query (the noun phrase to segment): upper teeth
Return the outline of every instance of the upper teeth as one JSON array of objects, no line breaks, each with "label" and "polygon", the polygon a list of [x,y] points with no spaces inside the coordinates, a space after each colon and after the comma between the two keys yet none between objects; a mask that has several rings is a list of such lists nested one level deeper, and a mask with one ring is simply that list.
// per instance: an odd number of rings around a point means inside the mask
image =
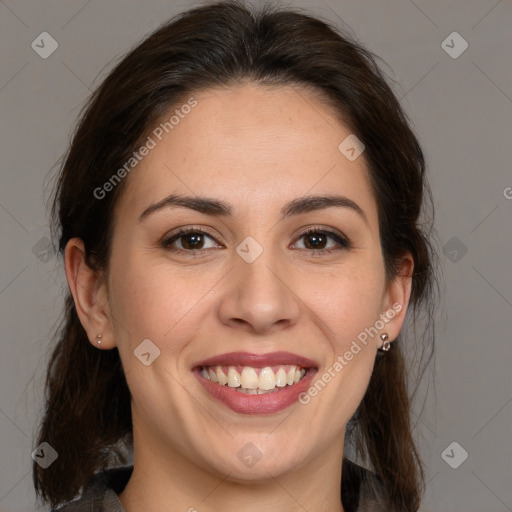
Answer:
[{"label": "upper teeth", "polygon": [[[256,368],[247,366],[241,367],[236,367],[232,366],[226,367],[219,366],[211,367],[203,367],[201,373],[203,377],[213,382],[235,388],[241,388],[244,390],[260,390],[267,391],[272,390],[277,387],[282,387],[296,383],[305,375],[306,370],[294,365],[284,365],[286,366],[275,367],[275,371],[272,367]],[[227,376],[225,372],[227,367]]]}]

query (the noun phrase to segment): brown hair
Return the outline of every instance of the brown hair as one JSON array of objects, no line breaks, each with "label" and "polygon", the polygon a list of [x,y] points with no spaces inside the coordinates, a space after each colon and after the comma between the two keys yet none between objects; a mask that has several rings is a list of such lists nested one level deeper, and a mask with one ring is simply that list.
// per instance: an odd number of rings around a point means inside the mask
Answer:
[{"label": "brown hair", "polygon": [[[178,15],[159,28],[123,58],[91,96],[75,132],[56,183],[52,208],[52,233],[62,254],[72,236],[84,240],[87,264],[98,271],[107,271],[113,230],[113,210],[128,178],[124,179],[100,200],[94,193],[127,161],[162,115],[187,95],[212,86],[227,87],[247,81],[263,84],[308,86],[321,93],[366,147],[364,155],[378,206],[381,243],[388,280],[396,276],[397,261],[407,251],[411,251],[415,264],[408,317],[415,323],[420,312],[426,312],[423,333],[414,342],[422,354],[432,354],[434,337],[431,323],[435,280],[433,262],[436,254],[431,243],[433,212],[428,214],[422,226],[418,216],[432,201],[426,177],[424,155],[397,100],[376,63],[376,57],[345,33],[326,22],[298,10],[283,9],[267,4],[255,12],[235,1],[229,0],[197,7]],[[37,494],[53,507],[74,498],[94,473],[112,464],[112,454],[120,443],[130,446],[132,430],[130,396],[117,348],[97,351],[90,343],[76,313],[72,295],[67,294],[63,321],[58,330],[58,340],[48,363],[45,393],[45,413],[38,432],[37,444],[47,441],[60,455],[46,470],[33,463],[33,480]],[[363,461],[378,475],[387,490],[389,509],[409,512],[418,510],[423,484],[422,464],[413,440],[407,377],[401,335],[384,357],[378,357],[366,394],[350,424],[350,435]]]}]

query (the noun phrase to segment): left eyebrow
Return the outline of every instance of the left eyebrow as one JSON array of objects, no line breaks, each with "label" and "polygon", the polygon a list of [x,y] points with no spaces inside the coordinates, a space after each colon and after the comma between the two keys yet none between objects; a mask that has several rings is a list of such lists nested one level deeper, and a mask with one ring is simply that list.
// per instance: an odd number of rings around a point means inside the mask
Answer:
[{"label": "left eyebrow", "polygon": [[[172,194],[160,201],[151,205],[139,216],[138,221],[140,222],[153,213],[164,208],[186,208],[194,210],[207,215],[218,216],[232,216],[234,211],[234,207],[227,202],[206,197],[194,196],[187,196]],[[285,205],[281,211],[281,220],[292,216],[334,207],[350,209],[355,212],[369,225],[367,217],[362,208],[352,200],[343,195],[328,195],[326,196],[306,196],[294,199]]]},{"label": "left eyebrow", "polygon": [[368,225],[369,225],[367,217],[363,209],[355,202],[345,196],[339,195],[329,195],[327,196],[307,196],[295,199],[285,205],[281,211],[281,220],[291,216],[333,207],[344,208],[350,209],[358,214],[364,221]]}]

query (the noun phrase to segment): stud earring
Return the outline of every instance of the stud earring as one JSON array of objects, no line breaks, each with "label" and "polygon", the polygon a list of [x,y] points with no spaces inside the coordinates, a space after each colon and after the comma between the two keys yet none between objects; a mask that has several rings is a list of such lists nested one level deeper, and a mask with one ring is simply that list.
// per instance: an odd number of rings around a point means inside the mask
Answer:
[{"label": "stud earring", "polygon": [[389,341],[389,337],[387,333],[382,333],[380,336],[383,342],[382,346],[378,349],[381,353],[384,353],[389,351],[391,347],[391,341]]},{"label": "stud earring", "polygon": [[102,335],[103,334],[99,333],[96,338],[97,344],[101,344],[101,341]]}]

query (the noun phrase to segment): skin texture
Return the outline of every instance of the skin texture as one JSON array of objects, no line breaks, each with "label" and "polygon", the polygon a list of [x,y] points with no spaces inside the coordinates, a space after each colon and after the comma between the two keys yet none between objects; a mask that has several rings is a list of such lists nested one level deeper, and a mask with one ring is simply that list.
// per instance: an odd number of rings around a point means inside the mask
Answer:
[{"label": "skin texture", "polygon": [[[134,436],[134,472],[120,499],[127,512],[172,510],[281,511],[343,511],[339,496],[345,427],[365,393],[381,339],[377,335],[306,405],[296,403],[281,412],[264,415],[239,415],[207,394],[190,369],[201,360],[226,352],[243,351],[261,354],[286,350],[315,360],[319,376],[347,351],[360,333],[398,302],[403,308],[382,330],[394,341],[402,326],[411,289],[412,258],[404,256],[400,277],[386,284],[378,227],[377,205],[369,182],[364,154],[351,163],[337,148],[351,132],[312,91],[289,87],[271,87],[247,83],[235,87],[203,91],[194,95],[198,103],[125,179],[129,180],[116,209],[111,259],[108,274],[94,273],[85,265],[82,240],[72,238],[65,251],[66,275],[76,303],[78,314],[92,344],[102,350],[118,347],[132,397]],[[234,212],[231,217],[217,217],[182,208],[161,209],[138,222],[141,212],[171,193],[204,196],[230,202]],[[307,195],[342,194],[361,206],[367,221],[350,208],[328,208],[280,220],[280,209],[289,201]],[[205,235],[200,255],[179,254],[171,248],[186,250],[186,236],[164,249],[161,241],[184,226],[209,230],[214,236]],[[352,247],[347,250],[330,237],[317,249],[302,233],[309,227],[338,232],[350,239]],[[132,353],[148,337],[162,351],[150,366],[143,365]],[[235,250],[248,235],[254,238],[264,250],[253,263],[246,263]],[[249,441],[261,451],[261,459],[250,468],[243,464],[236,453]],[[103,335],[101,347],[94,340],[100,331]]]}]

